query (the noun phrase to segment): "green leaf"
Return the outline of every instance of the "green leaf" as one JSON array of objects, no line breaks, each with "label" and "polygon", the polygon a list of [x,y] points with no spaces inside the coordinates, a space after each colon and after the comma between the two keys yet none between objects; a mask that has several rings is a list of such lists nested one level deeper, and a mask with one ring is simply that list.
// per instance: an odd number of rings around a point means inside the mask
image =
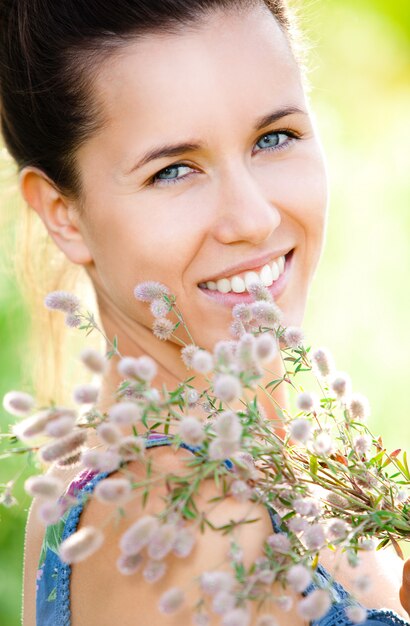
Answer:
[{"label": "green leaf", "polygon": [[318,461],[317,457],[313,456],[310,456],[309,463],[310,470],[313,475],[317,475],[318,471]]}]

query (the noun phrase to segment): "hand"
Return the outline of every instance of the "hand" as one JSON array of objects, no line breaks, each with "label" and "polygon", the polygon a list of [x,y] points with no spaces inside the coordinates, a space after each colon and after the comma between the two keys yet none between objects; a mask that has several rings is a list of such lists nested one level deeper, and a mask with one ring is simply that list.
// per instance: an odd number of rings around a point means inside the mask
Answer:
[{"label": "hand", "polygon": [[403,568],[402,581],[402,585],[400,589],[400,601],[404,609],[410,614],[410,558],[405,563]]}]

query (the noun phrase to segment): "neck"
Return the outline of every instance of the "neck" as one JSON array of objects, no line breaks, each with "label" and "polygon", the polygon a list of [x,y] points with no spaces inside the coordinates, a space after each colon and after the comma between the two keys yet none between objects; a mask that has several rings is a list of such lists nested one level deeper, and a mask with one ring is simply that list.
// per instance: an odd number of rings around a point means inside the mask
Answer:
[{"label": "neck", "polygon": [[[148,355],[156,361],[159,372],[153,382],[153,386],[159,389],[165,387],[170,391],[174,389],[185,380],[195,374],[195,379],[189,383],[199,392],[210,386],[209,382],[202,376],[192,371],[187,369],[180,356],[181,346],[171,342],[162,342],[155,338],[150,329],[140,326],[131,328],[125,319],[114,319],[110,316],[104,315],[104,310],[100,310],[101,318],[106,336],[110,338],[116,334],[118,339],[118,346],[122,356],[137,356]],[[286,410],[288,399],[284,383],[273,391],[265,387],[271,380],[283,377],[284,367],[279,354],[273,361],[266,366],[267,372],[261,381],[258,389],[253,392],[267,417],[273,419],[279,435],[282,430],[280,426],[280,414],[275,411],[276,406]],[[123,379],[116,369],[120,359],[119,355],[114,355],[108,362],[108,367],[102,378],[100,397],[97,408],[104,413],[116,401],[116,391]],[[191,412],[205,419],[205,413],[200,410]],[[107,344],[107,351],[112,348]]]}]

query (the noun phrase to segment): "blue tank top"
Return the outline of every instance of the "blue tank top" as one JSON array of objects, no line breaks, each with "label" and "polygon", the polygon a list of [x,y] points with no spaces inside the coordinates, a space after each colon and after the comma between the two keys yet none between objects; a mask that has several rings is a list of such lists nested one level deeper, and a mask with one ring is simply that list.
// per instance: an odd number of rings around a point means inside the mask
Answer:
[{"label": "blue tank top", "polygon": [[[70,593],[70,584],[71,566],[61,561],[58,555],[58,545],[77,530],[79,520],[84,504],[83,495],[91,493],[98,482],[108,476],[109,472],[99,472],[84,470],[69,486],[66,493],[77,497],[78,503],[71,506],[57,523],[47,527],[42,546],[37,574],[36,591],[36,626],[71,626]],[[341,585],[332,580],[326,569],[319,564],[317,570],[318,582],[311,583],[302,595],[307,595],[322,585],[328,586],[330,580],[334,598],[334,602],[326,615],[318,620],[311,621],[309,626],[355,626],[345,614],[345,608],[352,604],[357,604]],[[361,626],[410,626],[409,622],[405,621],[394,612],[386,609],[368,609],[367,620]],[[168,445],[172,442],[167,436],[153,434],[146,441],[146,448]],[[280,517],[268,506],[274,532],[283,532],[280,528]],[[182,447],[195,453],[197,449],[182,443]],[[224,463],[230,470],[233,464],[227,459]]]}]

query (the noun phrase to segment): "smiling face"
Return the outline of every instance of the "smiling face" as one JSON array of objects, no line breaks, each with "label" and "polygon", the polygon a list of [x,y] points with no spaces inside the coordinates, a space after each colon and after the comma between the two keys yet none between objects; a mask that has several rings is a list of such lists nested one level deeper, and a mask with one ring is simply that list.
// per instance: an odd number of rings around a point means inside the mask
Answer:
[{"label": "smiling face", "polygon": [[[197,343],[210,349],[217,340],[227,337],[233,303],[247,300],[248,271],[255,271],[270,287],[287,325],[298,325],[302,322],[309,286],[320,255],[324,233],[327,198],[326,176],[321,151],[308,111],[299,70],[284,34],[264,5],[241,12],[213,12],[194,29],[185,29],[178,35],[151,35],[128,45],[105,64],[95,80],[96,91],[107,117],[107,126],[80,148],[77,158],[84,186],[84,209],[78,224],[94,262],[88,268],[94,282],[104,317],[126,327],[135,336],[153,322],[147,307],[133,298],[133,288],[140,281],[153,280],[168,284]],[[144,159],[146,154],[174,144],[193,144],[166,156]]]}]

